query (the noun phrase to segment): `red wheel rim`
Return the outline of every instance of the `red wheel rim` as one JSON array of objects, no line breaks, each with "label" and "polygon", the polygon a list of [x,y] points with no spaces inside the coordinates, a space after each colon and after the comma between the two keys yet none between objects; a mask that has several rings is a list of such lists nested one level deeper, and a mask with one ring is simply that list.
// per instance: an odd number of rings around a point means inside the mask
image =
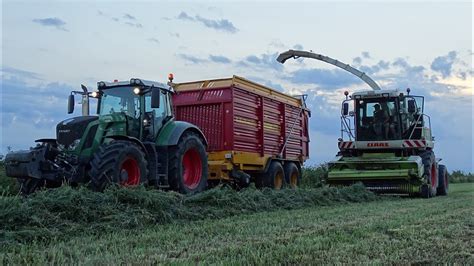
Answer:
[{"label": "red wheel rim", "polygon": [[202,161],[198,151],[195,149],[190,149],[184,153],[182,164],[183,166],[183,178],[184,184],[187,188],[191,189],[195,189],[199,184],[201,180],[202,170]]},{"label": "red wheel rim", "polygon": [[436,169],[435,164],[432,164],[431,173],[431,184],[434,189],[437,186],[436,181]]},{"label": "red wheel rim", "polygon": [[123,162],[121,166],[121,174],[125,171],[129,179],[125,180],[121,180],[120,184],[124,186],[134,186],[139,185],[140,181],[140,169],[137,160],[131,157],[127,157]]}]

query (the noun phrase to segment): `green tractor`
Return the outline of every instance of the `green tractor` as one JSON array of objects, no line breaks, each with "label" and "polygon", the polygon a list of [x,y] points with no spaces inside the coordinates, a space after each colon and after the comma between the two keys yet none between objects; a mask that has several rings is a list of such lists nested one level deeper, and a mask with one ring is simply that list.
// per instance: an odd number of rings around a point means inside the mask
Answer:
[{"label": "green tractor", "polygon": [[[37,139],[37,146],[29,150],[12,152],[5,157],[5,167],[7,176],[19,179],[20,194],[27,195],[42,187],[57,187],[64,183],[75,185],[88,183],[93,190],[102,191],[109,185],[132,186],[144,185],[159,188],[175,190],[187,194],[203,191],[207,187],[208,166],[206,150],[207,140],[199,128],[192,124],[174,119],[171,100],[172,88],[161,83],[132,78],[130,81],[98,82],[98,90],[90,93],[86,87],[82,86],[83,91],[72,91],[68,101],[68,113],[74,113],[74,94],[82,95],[82,116],[66,119],[58,124],[56,130],[56,139]],[[89,115],[89,98],[97,98],[97,116]],[[173,80],[170,75],[170,85]]]}]

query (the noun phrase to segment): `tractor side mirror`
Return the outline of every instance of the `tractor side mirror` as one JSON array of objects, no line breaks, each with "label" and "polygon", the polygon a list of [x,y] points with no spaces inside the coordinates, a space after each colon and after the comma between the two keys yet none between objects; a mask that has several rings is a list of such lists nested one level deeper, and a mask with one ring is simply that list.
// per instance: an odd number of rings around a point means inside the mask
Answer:
[{"label": "tractor side mirror", "polygon": [[342,114],[343,116],[347,116],[349,113],[349,103],[345,102],[344,101],[342,108]]},{"label": "tractor side mirror", "polygon": [[408,112],[411,113],[415,113],[417,108],[416,107],[416,103],[414,99],[409,99],[407,103],[408,103]]},{"label": "tractor side mirror", "polygon": [[151,95],[151,108],[159,108],[160,106],[160,97],[161,92],[159,88],[152,88]]},{"label": "tractor side mirror", "polygon": [[74,112],[74,106],[75,102],[74,95],[72,94],[70,94],[68,98],[68,114],[70,114]]}]

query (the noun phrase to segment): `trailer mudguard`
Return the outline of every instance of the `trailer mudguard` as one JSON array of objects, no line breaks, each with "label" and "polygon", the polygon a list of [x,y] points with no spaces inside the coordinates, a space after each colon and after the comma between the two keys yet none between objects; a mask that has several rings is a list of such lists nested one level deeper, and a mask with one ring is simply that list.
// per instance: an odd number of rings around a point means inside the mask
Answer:
[{"label": "trailer mudguard", "polygon": [[181,121],[176,121],[172,120],[167,122],[164,126],[160,131],[159,135],[157,136],[156,143],[159,146],[170,146],[177,145],[181,136],[182,136],[185,131],[190,131],[194,132],[199,135],[202,139],[205,146],[209,145],[208,144],[207,139],[199,128],[192,124],[187,122]]}]

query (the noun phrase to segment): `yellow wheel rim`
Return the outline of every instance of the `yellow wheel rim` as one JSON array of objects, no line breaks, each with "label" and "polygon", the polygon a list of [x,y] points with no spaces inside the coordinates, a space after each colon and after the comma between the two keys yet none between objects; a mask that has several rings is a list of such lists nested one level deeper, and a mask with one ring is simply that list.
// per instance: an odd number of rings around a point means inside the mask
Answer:
[{"label": "yellow wheel rim", "polygon": [[293,188],[297,188],[298,182],[298,174],[296,171],[292,173],[290,177],[290,186]]},{"label": "yellow wheel rim", "polygon": [[277,189],[278,190],[282,188],[283,182],[283,174],[282,172],[278,172],[275,177],[274,180],[274,189]]}]

